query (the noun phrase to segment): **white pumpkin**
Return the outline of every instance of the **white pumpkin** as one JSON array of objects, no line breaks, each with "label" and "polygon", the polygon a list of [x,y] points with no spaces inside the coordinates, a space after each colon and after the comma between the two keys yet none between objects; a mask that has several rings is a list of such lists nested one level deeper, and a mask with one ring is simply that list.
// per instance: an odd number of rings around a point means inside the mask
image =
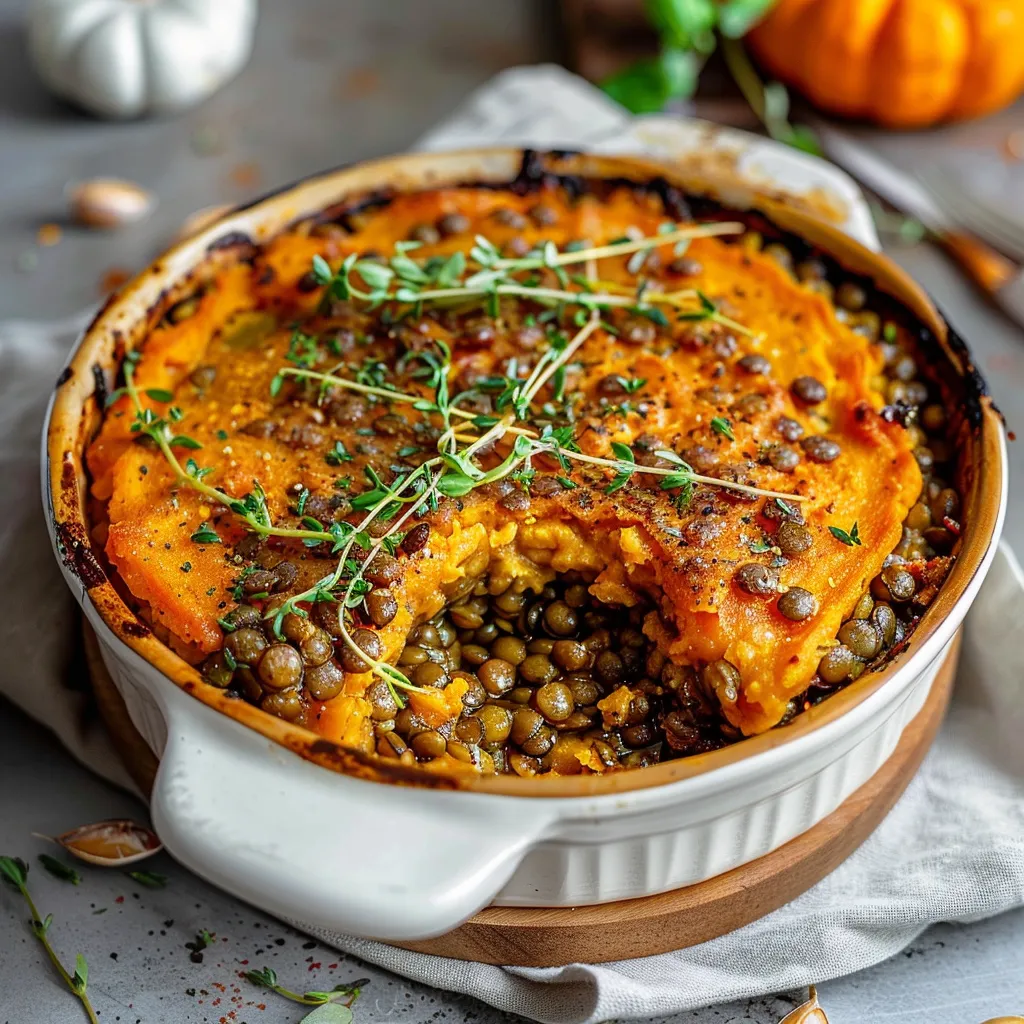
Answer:
[{"label": "white pumpkin", "polygon": [[105,118],[129,118],[173,112],[200,102],[238,72],[250,56],[257,9],[256,0],[34,0],[29,10],[30,44],[34,62],[43,80],[58,94]]}]

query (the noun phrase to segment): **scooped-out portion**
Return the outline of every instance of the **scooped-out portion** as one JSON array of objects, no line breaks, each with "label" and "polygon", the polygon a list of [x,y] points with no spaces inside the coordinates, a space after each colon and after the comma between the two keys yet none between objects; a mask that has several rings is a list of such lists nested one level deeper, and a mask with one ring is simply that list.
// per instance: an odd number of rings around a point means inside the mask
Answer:
[{"label": "scooped-out portion", "polygon": [[619,770],[715,749],[778,725],[897,652],[946,576],[961,530],[942,395],[919,375],[912,323],[872,287],[752,214],[738,215],[656,184],[543,177],[502,188],[466,186],[354,201],[297,224],[260,247],[238,239],[180,288],[138,348],[129,354],[88,454],[95,535],[125,596],[161,637],[213,685],[358,751],[434,770],[558,775]]}]

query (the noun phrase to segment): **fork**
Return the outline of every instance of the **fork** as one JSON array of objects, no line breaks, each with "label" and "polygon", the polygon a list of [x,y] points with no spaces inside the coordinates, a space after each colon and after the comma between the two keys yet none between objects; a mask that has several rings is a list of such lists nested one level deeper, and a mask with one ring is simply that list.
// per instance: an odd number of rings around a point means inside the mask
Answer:
[{"label": "fork", "polygon": [[994,208],[979,199],[957,181],[948,169],[939,166],[929,169],[919,176],[922,183],[938,201],[949,217],[960,225],[972,231],[1003,252],[1019,261],[1024,263],[1024,229],[1009,221],[1000,217]]}]

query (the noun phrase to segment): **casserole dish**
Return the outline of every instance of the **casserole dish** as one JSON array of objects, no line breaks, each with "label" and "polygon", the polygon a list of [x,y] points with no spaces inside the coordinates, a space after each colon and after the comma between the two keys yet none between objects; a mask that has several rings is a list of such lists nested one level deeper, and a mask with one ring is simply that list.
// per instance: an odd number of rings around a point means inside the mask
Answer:
[{"label": "casserole dish", "polygon": [[[960,462],[958,480],[966,529],[949,575],[898,659],[776,729],[729,746],[635,771],[544,779],[428,774],[409,765],[365,757],[282,719],[274,718],[208,684],[129,609],[93,548],[83,454],[101,415],[95,391],[113,386],[118,363],[160,317],[179,283],[203,263],[237,246],[267,241],[289,224],[354,196],[434,188],[466,182],[499,184],[562,175],[635,182],[656,180],[713,196],[713,185],[678,179],[670,170],[639,161],[499,150],[400,158],[313,179],[237,213],[173,250],[114,299],[88,330],[58,388],[48,428],[45,485],[56,550],[101,644],[105,659],[139,729],[163,758],[153,797],[154,820],[167,846],[189,866],[234,892],[292,920],[383,938],[414,939],[446,931],[488,902],[567,906],[650,894],[707,878],[770,851],[822,819],[884,762],[923,698],[991,559],[1005,501],[1001,426],[965,353],[919,290],[895,266],[806,215],[758,199],[758,217],[816,247],[905,307],[956,397]],[[741,211],[755,199],[736,191],[715,198]],[[396,829],[413,839],[423,856],[411,857],[409,842],[379,843]],[[381,777],[418,785],[381,789],[370,781]],[[317,864],[315,878],[294,868],[299,864]]]}]

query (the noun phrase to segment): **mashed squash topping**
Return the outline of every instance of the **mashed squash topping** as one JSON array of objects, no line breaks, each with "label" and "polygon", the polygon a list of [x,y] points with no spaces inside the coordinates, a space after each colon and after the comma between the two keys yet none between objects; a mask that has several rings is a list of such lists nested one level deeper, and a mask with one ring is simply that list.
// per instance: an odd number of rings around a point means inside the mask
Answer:
[{"label": "mashed squash topping", "polygon": [[395,196],[300,223],[261,247],[245,246],[190,282],[131,357],[87,456],[93,497],[102,513],[96,533],[124,588],[161,637],[216,685],[349,746],[442,770],[579,773],[612,770],[708,749],[773,727],[899,646],[951,546],[959,505],[938,474],[941,440],[929,450],[921,421],[941,433],[941,408],[930,405],[900,323],[869,309],[870,289],[807,253],[763,238],[721,210],[696,219],[676,193],[638,185],[547,181],[532,189],[454,188]]}]

